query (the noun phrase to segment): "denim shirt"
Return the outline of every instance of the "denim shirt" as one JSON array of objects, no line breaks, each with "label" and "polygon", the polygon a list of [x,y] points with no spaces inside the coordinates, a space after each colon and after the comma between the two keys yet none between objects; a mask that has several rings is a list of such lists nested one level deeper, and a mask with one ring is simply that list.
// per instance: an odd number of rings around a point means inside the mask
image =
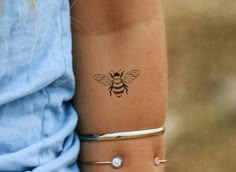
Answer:
[{"label": "denim shirt", "polygon": [[16,172],[21,171],[46,172],[75,172],[79,171],[76,161],[79,150],[79,141],[77,136],[74,131],[77,121],[77,114],[72,105],[71,100],[74,94],[75,84],[72,66],[71,43],[70,16],[70,8],[68,0],[37,0],[35,7],[31,6],[29,0],[3,0],[0,9],[0,171],[5,172],[12,171]]}]

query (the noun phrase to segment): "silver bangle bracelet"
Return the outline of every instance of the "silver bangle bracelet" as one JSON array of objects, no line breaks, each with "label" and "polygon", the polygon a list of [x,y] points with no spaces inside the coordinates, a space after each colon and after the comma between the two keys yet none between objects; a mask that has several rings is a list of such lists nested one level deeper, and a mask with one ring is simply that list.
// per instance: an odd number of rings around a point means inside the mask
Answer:
[{"label": "silver bangle bracelet", "polygon": [[83,141],[108,141],[121,140],[134,139],[148,137],[154,136],[158,136],[163,135],[165,131],[165,127],[162,127],[158,128],[150,129],[140,130],[124,132],[120,132],[105,134],[87,134],[83,135],[83,134],[79,136],[80,140]]}]

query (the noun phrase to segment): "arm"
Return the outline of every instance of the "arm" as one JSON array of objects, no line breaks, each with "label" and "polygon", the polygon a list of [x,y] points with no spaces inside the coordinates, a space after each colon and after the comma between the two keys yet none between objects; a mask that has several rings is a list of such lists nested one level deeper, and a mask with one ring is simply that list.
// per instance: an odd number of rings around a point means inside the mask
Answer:
[{"label": "arm", "polygon": [[[167,86],[167,73],[165,47],[165,38],[163,22],[161,11],[161,5],[159,0],[147,0],[143,1],[135,0],[122,1],[118,0],[87,0],[85,1],[78,1],[72,10],[73,24],[73,44],[74,66],[77,83],[77,90],[75,98],[75,106],[78,110],[80,115],[79,126],[79,133],[105,133],[154,128],[163,126],[166,112]],[[122,170],[127,171],[152,171],[155,169],[162,171],[162,166],[156,168],[153,164],[153,156],[157,154],[160,158],[164,158],[163,137],[150,137],[150,138],[122,141],[82,143],[80,158],[84,160],[109,160],[114,154],[123,154],[129,163],[125,164]],[[125,90],[119,99],[114,92],[114,86],[111,92],[111,97],[108,88],[110,86],[105,86],[97,82],[94,78],[94,74],[101,74],[110,75],[109,72],[114,75],[111,71],[118,72],[121,68],[124,74],[135,69],[139,70],[140,74],[135,78],[133,82],[127,84],[128,95]],[[87,166],[82,168],[82,172],[99,170],[104,172],[112,170],[107,166]]]}]

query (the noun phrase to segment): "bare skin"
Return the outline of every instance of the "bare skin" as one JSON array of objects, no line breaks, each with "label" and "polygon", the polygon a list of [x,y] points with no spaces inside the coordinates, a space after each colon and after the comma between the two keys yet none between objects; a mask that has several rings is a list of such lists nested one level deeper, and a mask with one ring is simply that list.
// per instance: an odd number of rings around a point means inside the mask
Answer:
[{"label": "bare skin", "polygon": [[[154,128],[163,126],[167,107],[167,65],[164,27],[161,9],[161,2],[158,0],[130,0],[126,1],[114,0],[81,0],[76,3],[72,9],[72,19],[74,68],[77,84],[77,89],[74,101],[79,114],[79,118],[78,133],[88,134],[89,133],[105,133]],[[95,160],[99,161],[110,160],[112,156],[119,154],[125,159],[125,164],[119,171],[126,172],[130,171],[141,172],[145,171],[152,172],[164,172],[164,165],[155,166],[153,162],[154,155],[164,159],[164,148],[163,137],[151,137],[149,138],[120,141],[98,142],[81,142],[81,148],[80,159],[87,161]],[[135,78],[133,82],[127,84],[128,95],[125,88],[121,97],[117,97],[113,90],[109,90],[109,86],[102,85],[94,79],[94,74],[102,74],[110,76],[111,70],[115,72],[124,71],[124,74],[135,69],[139,70],[140,74]],[[81,172],[109,172],[113,169],[109,166],[104,165],[98,166],[89,166],[81,165]]]}]

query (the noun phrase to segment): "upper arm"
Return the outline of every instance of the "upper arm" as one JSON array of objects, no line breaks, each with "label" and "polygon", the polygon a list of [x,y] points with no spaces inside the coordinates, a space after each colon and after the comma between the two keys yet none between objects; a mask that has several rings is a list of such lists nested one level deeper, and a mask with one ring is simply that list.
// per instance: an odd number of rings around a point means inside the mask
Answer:
[{"label": "upper arm", "polygon": [[160,20],[161,13],[160,9],[161,3],[160,5],[160,0],[147,0],[143,1],[137,0],[89,0],[84,1],[82,0],[78,0],[76,4],[73,7],[72,14],[73,20],[73,27],[74,31],[85,32],[91,34],[104,34],[118,30],[121,30],[139,23],[146,22],[149,20]]}]

